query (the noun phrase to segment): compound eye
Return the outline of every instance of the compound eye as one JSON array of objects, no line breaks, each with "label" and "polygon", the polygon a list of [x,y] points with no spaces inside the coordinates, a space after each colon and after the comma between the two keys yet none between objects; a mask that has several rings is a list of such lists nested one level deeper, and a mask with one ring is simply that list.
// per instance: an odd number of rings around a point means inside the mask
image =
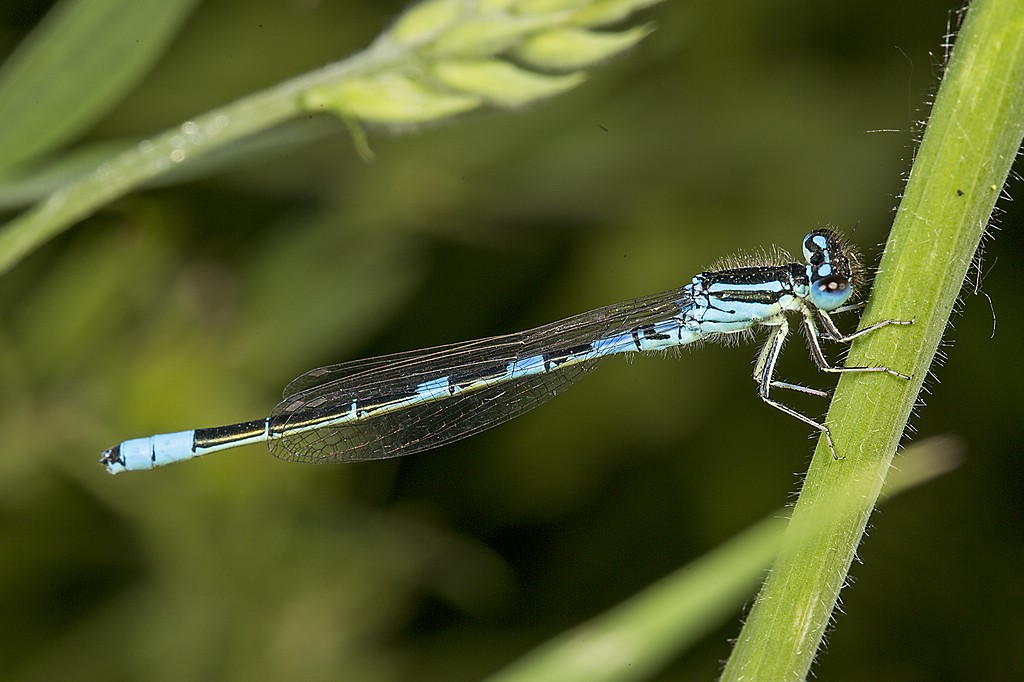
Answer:
[{"label": "compound eye", "polygon": [[846,303],[853,293],[853,289],[848,278],[836,275],[832,275],[815,280],[811,285],[810,292],[811,302],[818,308],[825,311],[833,311]]}]

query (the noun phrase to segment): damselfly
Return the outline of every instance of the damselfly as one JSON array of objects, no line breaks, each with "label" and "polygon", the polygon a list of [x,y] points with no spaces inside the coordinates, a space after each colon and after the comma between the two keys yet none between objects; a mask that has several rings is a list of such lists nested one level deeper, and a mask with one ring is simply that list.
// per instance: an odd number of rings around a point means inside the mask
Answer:
[{"label": "damselfly", "polygon": [[151,468],[251,443],[267,442],[273,455],[292,462],[356,462],[402,456],[430,449],[475,434],[525,413],[573,385],[607,356],[663,350],[704,341],[718,341],[745,335],[764,325],[771,330],[753,371],[761,400],[823,433],[833,456],[837,456],[829,427],[775,400],[770,389],[783,388],[824,397],[823,391],[775,380],[776,363],[790,329],[788,315],[795,312],[802,322],[815,365],[823,372],[878,372],[908,380],[909,376],[885,367],[832,367],[822,353],[821,338],[843,343],[889,325],[906,325],[909,321],[881,320],[847,336],[841,333],[829,315],[859,307],[849,303],[863,274],[855,252],[834,230],[820,229],[810,232],[803,241],[805,263],[789,262],[750,264],[701,272],[683,287],[652,296],[610,305],[527,331],[339,364],[311,370],[286,386],[283,399],[268,417],[235,425],[198,429],[129,440],[104,452],[100,461],[111,473]]}]

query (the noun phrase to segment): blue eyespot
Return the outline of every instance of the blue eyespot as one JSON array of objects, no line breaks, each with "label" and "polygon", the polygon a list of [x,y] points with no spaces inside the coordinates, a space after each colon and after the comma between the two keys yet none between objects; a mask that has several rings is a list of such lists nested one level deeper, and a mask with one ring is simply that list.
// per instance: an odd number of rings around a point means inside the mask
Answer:
[{"label": "blue eyespot", "polygon": [[[826,311],[832,311],[844,305],[850,298],[853,292],[853,288],[848,278],[836,275],[832,275],[811,280],[809,295],[811,303],[819,309]],[[819,272],[825,269],[820,268]]]},{"label": "blue eyespot", "polygon": [[803,251],[807,264],[807,277],[809,284],[808,298],[811,304],[823,311],[832,311],[838,309],[849,301],[853,294],[855,274],[857,270],[855,253],[848,248],[841,236],[829,229],[820,229],[811,232],[804,238]]}]

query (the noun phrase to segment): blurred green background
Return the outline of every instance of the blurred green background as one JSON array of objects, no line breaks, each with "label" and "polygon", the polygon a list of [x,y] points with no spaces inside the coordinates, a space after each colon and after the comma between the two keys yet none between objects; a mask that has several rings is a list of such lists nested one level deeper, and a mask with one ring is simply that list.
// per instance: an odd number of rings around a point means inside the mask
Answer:
[{"label": "blurred green background", "polygon": [[[958,2],[676,2],[642,12],[659,29],[632,52],[594,70],[588,83],[566,95],[517,111],[492,112],[418,130],[371,132],[374,163],[360,161],[342,124],[326,116],[292,123],[268,137],[279,149],[210,176],[132,193],[45,246],[0,279],[0,665],[4,679],[218,679],[475,680],[495,671],[553,635],[600,613],[791,501],[812,450],[807,427],[760,404],[750,374],[757,347],[709,347],[674,358],[612,360],[579,388],[509,425],[410,459],[346,466],[304,466],[279,462],[255,446],[156,471],[112,478],[96,463],[100,451],[123,439],[257,418],[269,413],[287,380],[317,365],[523,329],[608,303],[679,286],[723,254],[775,244],[795,251],[808,228],[832,223],[850,233],[875,263],[942,68],[944,39]],[[815,673],[825,680],[1024,679],[1024,542],[1020,410],[1022,314],[1014,266],[1021,253],[1021,210],[1007,201],[984,260],[985,298],[968,293],[912,427],[921,435],[956,433],[967,443],[967,460],[955,473],[888,503],[875,518]],[[360,50],[405,6],[402,2],[211,0],[199,5],[151,72],[76,145],[151,135],[235,98]],[[743,617],[737,613],[656,679],[714,678]],[[7,56],[51,3],[4,3],[0,47]],[[829,386],[794,340],[780,370],[787,380]],[[797,395],[792,404],[819,415],[826,405]]]}]

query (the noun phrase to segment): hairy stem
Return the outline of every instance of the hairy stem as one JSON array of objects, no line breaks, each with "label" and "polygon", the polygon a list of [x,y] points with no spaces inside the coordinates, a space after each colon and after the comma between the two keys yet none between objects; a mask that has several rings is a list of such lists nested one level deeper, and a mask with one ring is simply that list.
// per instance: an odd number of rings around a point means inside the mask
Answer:
[{"label": "hairy stem", "polygon": [[892,229],[863,325],[883,319],[913,320],[913,327],[889,327],[856,341],[851,350],[849,365],[885,365],[913,376],[908,382],[886,375],[846,375],[840,381],[827,419],[844,460],[836,462],[820,441],[779,556],[753,608],[722,677],[726,680],[801,680],[806,677],[825,632],[858,545],[939,344],[956,299],[1024,135],[1024,6],[1013,0],[980,0],[973,2],[953,52]]}]

